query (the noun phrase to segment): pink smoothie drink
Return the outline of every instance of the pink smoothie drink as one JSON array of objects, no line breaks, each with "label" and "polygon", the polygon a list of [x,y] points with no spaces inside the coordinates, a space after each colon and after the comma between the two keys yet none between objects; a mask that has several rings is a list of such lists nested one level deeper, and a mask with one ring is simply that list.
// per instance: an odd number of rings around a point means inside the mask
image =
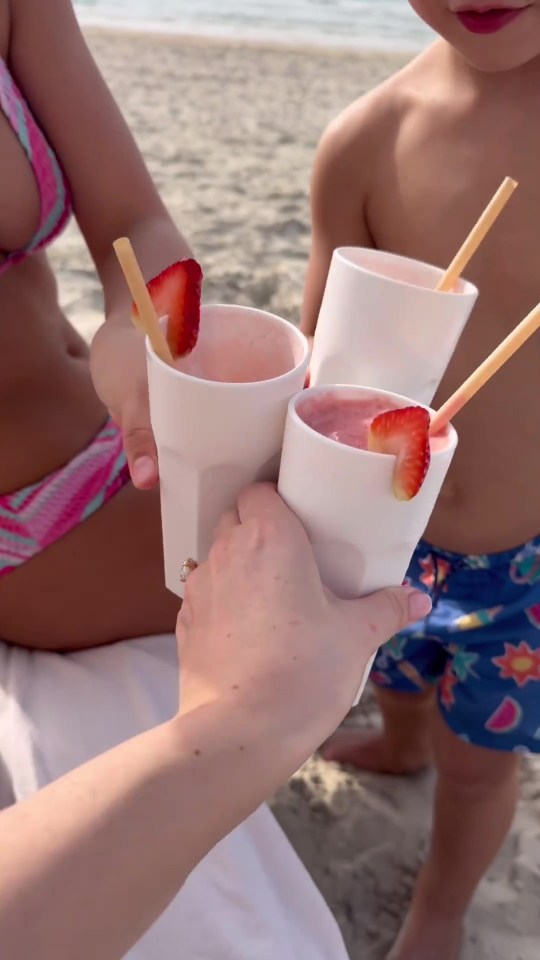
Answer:
[{"label": "pink smoothie drink", "polygon": [[[302,522],[312,543],[322,580],[337,595],[343,598],[354,598],[403,582],[415,547],[424,532],[450,465],[457,443],[457,434],[451,425],[441,437],[431,442],[431,454],[425,478],[417,494],[410,500],[398,500],[394,492],[396,456],[367,450],[370,421],[379,413],[416,405],[409,397],[364,387],[334,386],[306,390],[290,401],[287,419],[278,487],[280,495]],[[367,672],[359,678],[360,694],[367,678]]]},{"label": "pink smoothie drink", "polygon": [[242,489],[256,481],[277,479],[287,408],[291,397],[301,390],[306,379],[308,360],[307,341],[297,329],[281,318],[246,306],[203,306],[198,343],[191,354],[176,361],[174,368],[162,362],[147,342],[147,356],[151,420],[158,450],[166,586],[174,593],[183,598],[184,587],[180,580],[181,567],[187,558],[200,562],[206,559],[217,524],[224,513],[233,508]]},{"label": "pink smoothie drink", "polygon": [[212,307],[202,307],[200,332],[196,346],[191,353],[176,360],[174,364],[178,371],[195,378],[222,384],[250,384],[277,379],[296,366],[296,362],[302,353],[303,341],[296,336],[296,331],[290,329],[290,324],[262,311],[244,307],[224,306]]},{"label": "pink smoothie drink", "polygon": [[392,408],[387,399],[374,397],[368,399],[342,398],[338,393],[322,393],[314,396],[299,407],[299,414],[304,422],[315,431],[324,436],[337,442],[359,449],[368,450],[368,435],[370,422],[379,414]]},{"label": "pink smoothie drink", "polygon": [[[315,431],[327,438],[357,449],[368,450],[368,437],[370,425],[375,417],[394,408],[387,399],[380,397],[343,399],[338,393],[324,393],[320,395],[315,395],[308,401],[302,404],[299,411],[302,420]],[[431,453],[442,450],[450,443],[449,434],[447,430],[443,434],[430,438]]]}]

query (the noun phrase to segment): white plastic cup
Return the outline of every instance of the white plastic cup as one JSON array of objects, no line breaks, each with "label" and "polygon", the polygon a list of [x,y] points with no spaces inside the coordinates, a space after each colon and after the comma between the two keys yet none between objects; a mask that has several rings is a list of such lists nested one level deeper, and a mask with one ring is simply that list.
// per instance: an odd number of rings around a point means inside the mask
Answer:
[{"label": "white plastic cup", "polygon": [[310,369],[312,385],[353,384],[394,391],[409,397],[415,402],[430,405],[478,296],[478,289],[461,279],[452,293],[436,292],[435,287],[443,275],[442,270],[424,263],[377,250],[349,247],[334,250],[317,326]]},{"label": "white plastic cup", "polygon": [[[182,599],[184,586],[179,578],[185,560],[205,561],[211,546],[216,526],[224,513],[233,508],[242,489],[254,482],[277,479],[288,402],[304,386],[308,363],[307,342],[301,333],[288,322],[266,312],[242,306],[210,305],[202,308],[199,341],[193,353],[178,363],[179,369],[172,368],[158,358],[147,340],[147,359],[151,422],[158,450],[165,576],[166,587]],[[262,378],[251,382],[253,374]]]},{"label": "white plastic cup", "polygon": [[[313,396],[336,395],[345,399],[380,398],[388,401],[388,408],[400,408],[415,403],[410,398],[371,388],[351,386],[332,386],[307,390],[291,399],[288,412],[278,487],[280,495],[304,525],[312,544],[322,581],[339,597],[349,599],[370,594],[383,588],[402,584],[415,549],[424,532],[436,502],[457,445],[457,435],[453,427],[449,426],[446,444],[432,451],[429,469],[420,491],[411,501],[398,501],[393,494],[392,487],[395,457],[354,448],[325,437],[306,424],[298,412]],[[370,663],[363,679],[357,702],[364,688],[371,667]]]}]

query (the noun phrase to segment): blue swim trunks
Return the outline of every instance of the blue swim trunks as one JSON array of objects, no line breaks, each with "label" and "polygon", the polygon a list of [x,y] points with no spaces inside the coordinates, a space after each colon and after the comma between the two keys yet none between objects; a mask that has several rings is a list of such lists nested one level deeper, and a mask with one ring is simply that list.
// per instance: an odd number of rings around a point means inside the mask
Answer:
[{"label": "blue swim trunks", "polygon": [[540,540],[539,536],[518,549],[490,555],[466,556],[436,549],[421,540],[411,562],[406,582],[430,593],[434,609],[425,620],[409,627],[380,649],[370,677],[378,686],[411,693],[437,684],[439,706],[447,725],[462,739],[482,747],[506,751],[540,753]]}]

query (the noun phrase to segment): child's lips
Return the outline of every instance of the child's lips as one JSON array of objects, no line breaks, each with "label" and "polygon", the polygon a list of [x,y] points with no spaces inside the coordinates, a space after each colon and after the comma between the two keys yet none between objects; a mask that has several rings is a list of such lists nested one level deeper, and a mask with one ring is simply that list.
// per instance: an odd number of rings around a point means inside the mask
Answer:
[{"label": "child's lips", "polygon": [[520,8],[505,8],[477,10],[461,10],[456,12],[456,17],[465,28],[470,32],[478,34],[490,34],[498,32],[503,29],[523,14],[528,9],[528,5]]}]

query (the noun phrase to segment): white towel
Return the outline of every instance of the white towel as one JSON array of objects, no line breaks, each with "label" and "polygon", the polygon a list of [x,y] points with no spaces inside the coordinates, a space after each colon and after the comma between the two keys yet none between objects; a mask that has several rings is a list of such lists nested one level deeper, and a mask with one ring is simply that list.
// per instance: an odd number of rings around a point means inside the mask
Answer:
[{"label": "white towel", "polygon": [[[172,635],[139,639],[70,655],[33,652],[0,644],[0,753],[11,782],[12,795],[18,800],[120,742],[170,718],[177,708],[178,690],[176,643]],[[195,870],[176,899],[141,941],[127,955],[126,960],[346,960],[347,956],[339,930],[323,900],[268,808],[264,806],[220,843]]]}]

